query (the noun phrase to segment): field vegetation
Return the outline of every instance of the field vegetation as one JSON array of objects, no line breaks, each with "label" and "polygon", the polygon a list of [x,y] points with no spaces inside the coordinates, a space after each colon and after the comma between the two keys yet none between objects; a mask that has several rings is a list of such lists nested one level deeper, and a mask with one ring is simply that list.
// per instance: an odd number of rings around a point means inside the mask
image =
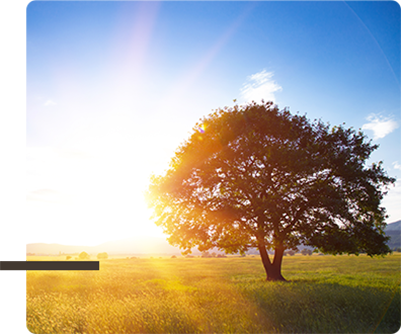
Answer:
[{"label": "field vegetation", "polygon": [[[27,328],[34,333],[99,333],[103,334],[136,333],[394,333],[400,328],[400,253],[395,253],[383,258],[372,258],[365,256],[307,256],[297,255],[284,257],[283,273],[289,282],[270,282],[265,280],[265,275],[259,256],[216,258],[202,258],[164,257],[127,259],[110,257],[100,261],[100,270],[84,272],[74,271],[27,271]],[[65,256],[55,257],[28,257],[28,260],[65,260]]]}]

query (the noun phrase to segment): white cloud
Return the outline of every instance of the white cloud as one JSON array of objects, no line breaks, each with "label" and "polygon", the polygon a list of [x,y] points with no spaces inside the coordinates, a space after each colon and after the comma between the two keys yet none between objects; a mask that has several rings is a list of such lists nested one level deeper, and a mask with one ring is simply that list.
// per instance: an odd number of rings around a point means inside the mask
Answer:
[{"label": "white cloud", "polygon": [[398,123],[394,120],[388,117],[381,116],[379,115],[372,114],[366,119],[370,122],[365,124],[362,127],[363,130],[372,130],[374,134],[373,140],[374,139],[375,140],[383,138],[387,135],[389,134],[397,128],[398,128]]},{"label": "white cloud", "polygon": [[47,107],[48,106],[52,106],[57,104],[55,102],[51,100],[47,100],[44,104],[44,106],[46,106]]},{"label": "white cloud", "polygon": [[401,166],[398,162],[398,161],[394,162],[393,163],[393,168],[396,169],[401,170]]},{"label": "white cloud", "polygon": [[247,79],[240,91],[241,98],[247,102],[256,101],[254,102],[259,102],[263,99],[266,101],[274,101],[275,99],[274,93],[282,90],[282,87],[275,82],[272,78],[273,76],[273,72],[266,72],[266,70],[262,71],[254,74],[247,77]]}]

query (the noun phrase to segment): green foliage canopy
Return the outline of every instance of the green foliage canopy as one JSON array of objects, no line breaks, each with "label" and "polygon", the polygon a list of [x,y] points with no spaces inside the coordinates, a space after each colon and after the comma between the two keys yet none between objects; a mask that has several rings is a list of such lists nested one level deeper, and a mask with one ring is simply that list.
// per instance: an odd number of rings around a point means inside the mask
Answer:
[{"label": "green foliage canopy", "polygon": [[370,153],[379,147],[373,144],[360,132],[340,126],[331,127],[319,120],[311,121],[305,116],[293,115],[286,109],[280,111],[273,102],[261,102],[217,110],[196,124],[189,139],[181,144],[171,161],[169,169],[161,176],[152,176],[147,196],[149,204],[154,210],[155,222],[168,234],[170,243],[181,247],[186,252],[197,245],[201,252],[216,247],[230,253],[246,251],[250,248],[283,250],[292,249],[301,244],[313,246],[325,253],[338,254],[344,253],[355,254],[362,252],[372,255],[389,253],[384,232],[385,209],[380,206],[386,187],[396,180],[387,176],[381,162],[366,166]]}]

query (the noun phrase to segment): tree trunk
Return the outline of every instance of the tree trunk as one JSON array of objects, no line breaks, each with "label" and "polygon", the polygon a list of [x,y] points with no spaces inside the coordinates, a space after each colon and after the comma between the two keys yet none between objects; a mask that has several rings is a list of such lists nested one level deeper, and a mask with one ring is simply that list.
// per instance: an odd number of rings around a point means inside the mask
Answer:
[{"label": "tree trunk", "polygon": [[282,260],[284,252],[284,247],[276,247],[275,249],[275,253],[273,263],[271,262],[268,254],[264,245],[264,244],[259,243],[258,247],[260,255],[261,255],[262,262],[266,272],[267,276],[267,280],[272,281],[286,281],[282,275],[281,272],[281,268]]}]

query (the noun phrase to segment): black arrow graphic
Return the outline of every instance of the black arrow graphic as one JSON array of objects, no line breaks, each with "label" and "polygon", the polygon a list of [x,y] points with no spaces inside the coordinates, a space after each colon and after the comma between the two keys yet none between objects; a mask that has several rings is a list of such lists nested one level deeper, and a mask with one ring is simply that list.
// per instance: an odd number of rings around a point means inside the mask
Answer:
[{"label": "black arrow graphic", "polygon": [[64,261],[26,261],[0,234],[0,296],[2,296],[15,281],[22,276],[23,273],[28,270],[99,270],[99,261],[78,261],[74,262]]}]

